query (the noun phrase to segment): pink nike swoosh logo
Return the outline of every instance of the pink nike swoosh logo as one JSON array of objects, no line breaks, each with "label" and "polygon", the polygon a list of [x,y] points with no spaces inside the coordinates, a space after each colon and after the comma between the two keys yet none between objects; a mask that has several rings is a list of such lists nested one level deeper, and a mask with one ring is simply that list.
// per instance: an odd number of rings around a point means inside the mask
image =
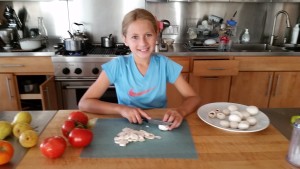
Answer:
[{"label": "pink nike swoosh logo", "polygon": [[141,96],[145,94],[150,92],[150,91],[154,89],[155,88],[152,88],[148,89],[144,91],[138,92],[134,92],[133,89],[130,89],[128,93],[130,96],[134,97]]}]

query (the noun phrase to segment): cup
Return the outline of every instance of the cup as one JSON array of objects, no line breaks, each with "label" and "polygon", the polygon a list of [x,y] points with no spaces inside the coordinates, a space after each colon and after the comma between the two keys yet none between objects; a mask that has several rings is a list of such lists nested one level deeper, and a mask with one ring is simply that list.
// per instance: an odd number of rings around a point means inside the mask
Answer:
[{"label": "cup", "polygon": [[291,164],[295,166],[300,167],[300,119],[298,119],[294,122],[293,126],[293,130],[291,138],[288,152],[287,157],[287,161]]}]

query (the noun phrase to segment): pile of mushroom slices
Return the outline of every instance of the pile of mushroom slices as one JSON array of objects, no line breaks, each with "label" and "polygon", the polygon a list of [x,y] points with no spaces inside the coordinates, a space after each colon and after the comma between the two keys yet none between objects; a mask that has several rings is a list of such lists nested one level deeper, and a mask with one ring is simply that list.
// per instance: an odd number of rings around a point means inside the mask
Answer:
[{"label": "pile of mushroom slices", "polygon": [[151,139],[149,140],[156,139],[161,139],[161,136],[157,136],[152,133],[146,132],[148,131],[140,130],[136,130],[129,128],[124,128],[120,133],[119,132],[115,138],[114,136],[114,142],[120,146],[126,146],[128,143],[133,142],[143,142],[147,139]]},{"label": "pile of mushroom slices", "polygon": [[[245,110],[239,110],[237,106],[235,105],[229,105],[228,107],[222,110],[218,109],[213,110],[208,113],[208,116],[211,118],[216,118],[220,120],[220,122],[219,122],[222,127],[227,128],[237,129],[246,130],[253,126],[257,124],[257,119],[254,117],[259,113],[259,109],[255,106],[247,106]],[[228,118],[225,117],[229,116],[228,117]]]}]

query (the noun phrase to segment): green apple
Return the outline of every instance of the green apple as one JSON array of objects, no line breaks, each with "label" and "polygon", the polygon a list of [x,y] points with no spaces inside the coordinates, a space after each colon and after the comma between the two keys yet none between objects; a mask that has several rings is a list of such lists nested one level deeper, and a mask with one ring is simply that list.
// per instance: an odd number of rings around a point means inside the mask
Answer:
[{"label": "green apple", "polygon": [[0,135],[0,140],[3,140],[4,139],[11,134],[12,130],[12,124],[11,126],[10,122],[6,121],[0,121],[0,132],[1,130]]},{"label": "green apple", "polygon": [[23,147],[28,148],[35,146],[38,142],[38,133],[36,131],[32,130],[27,130],[23,132],[22,132],[19,138],[19,142]]},{"label": "green apple", "polygon": [[12,125],[13,125],[19,122],[22,122],[30,124],[32,119],[32,117],[30,113],[26,111],[21,111],[17,113],[14,117],[13,122],[12,120]]},{"label": "green apple", "polygon": [[21,133],[27,130],[32,130],[32,126],[31,128],[30,124],[22,122],[20,122],[16,123],[13,127],[13,133],[15,137],[20,138],[18,137],[22,134]]}]

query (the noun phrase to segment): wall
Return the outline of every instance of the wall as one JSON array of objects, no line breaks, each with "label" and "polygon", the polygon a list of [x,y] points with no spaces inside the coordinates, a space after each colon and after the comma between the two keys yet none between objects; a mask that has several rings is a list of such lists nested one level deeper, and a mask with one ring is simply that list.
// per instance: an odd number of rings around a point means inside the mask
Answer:
[{"label": "wall", "polygon": [[[45,24],[48,30],[49,37],[52,39],[58,39],[61,37],[69,37],[67,30],[73,31],[73,22],[83,23],[91,41],[96,43],[100,42],[101,36],[106,36],[111,33],[116,36],[117,42],[122,42],[121,35],[121,21],[125,13],[136,7],[145,8],[151,11],[159,20],[164,19],[168,19],[172,25],[177,25],[179,28],[179,33],[176,35],[164,35],[164,37],[172,37],[176,39],[176,42],[185,42],[187,39],[187,29],[189,24],[195,24],[204,19],[209,15],[216,15],[222,17],[226,20],[231,18],[235,11],[238,11],[234,19],[238,21],[236,36],[234,40],[238,43],[238,37],[246,27],[250,30],[251,38],[251,42],[268,42],[271,33],[274,17],[277,12],[283,9],[289,13],[292,26],[294,26],[299,16],[300,3],[267,3],[211,2],[179,2],[159,3],[147,2],[140,0],[130,0],[130,4],[127,0],[75,0],[63,1],[53,0],[51,1],[16,1],[0,2],[0,13],[5,8],[5,4],[11,4],[17,13],[22,15],[26,27],[25,31],[29,29],[37,26],[37,17],[41,16],[44,17]],[[281,36],[284,32],[285,18],[279,15],[276,30]]]},{"label": "wall", "polygon": [[125,14],[131,10],[137,8],[145,8],[145,1],[137,0],[132,0],[129,4],[127,0],[65,0],[35,1],[26,1],[0,2],[0,8],[4,9],[6,4],[12,4],[12,6],[20,18],[24,18],[22,22],[26,25],[25,31],[31,28],[37,27],[37,17],[43,17],[46,28],[47,28],[50,40],[51,39],[69,38],[68,30],[73,33],[74,23],[75,22],[84,24],[86,33],[88,34],[91,41],[97,43],[101,43],[101,37],[111,34],[116,37],[116,41],[122,41],[121,36],[121,22]]},{"label": "wall", "polygon": [[[283,9],[289,13],[290,19],[292,26],[294,26],[299,16],[300,3],[239,3],[201,2],[197,2],[189,3],[183,2],[161,3],[153,3],[149,2],[146,4],[146,8],[153,12],[160,19],[168,19],[171,23],[171,25],[179,25],[180,30],[178,35],[165,35],[165,37],[171,37],[176,39],[176,42],[183,42],[188,40],[187,31],[189,25],[194,25],[211,15],[215,15],[221,17],[225,20],[231,19],[235,11],[238,11],[234,19],[238,22],[237,27],[236,36],[234,39],[236,43],[240,40],[238,39],[246,27],[249,29],[251,36],[251,43],[260,42],[268,42],[272,31],[272,27],[274,19],[275,14],[279,11]],[[283,35],[285,24],[285,18],[279,15],[277,23],[276,31],[279,35]],[[282,36],[280,36],[278,41],[282,41]]]}]

